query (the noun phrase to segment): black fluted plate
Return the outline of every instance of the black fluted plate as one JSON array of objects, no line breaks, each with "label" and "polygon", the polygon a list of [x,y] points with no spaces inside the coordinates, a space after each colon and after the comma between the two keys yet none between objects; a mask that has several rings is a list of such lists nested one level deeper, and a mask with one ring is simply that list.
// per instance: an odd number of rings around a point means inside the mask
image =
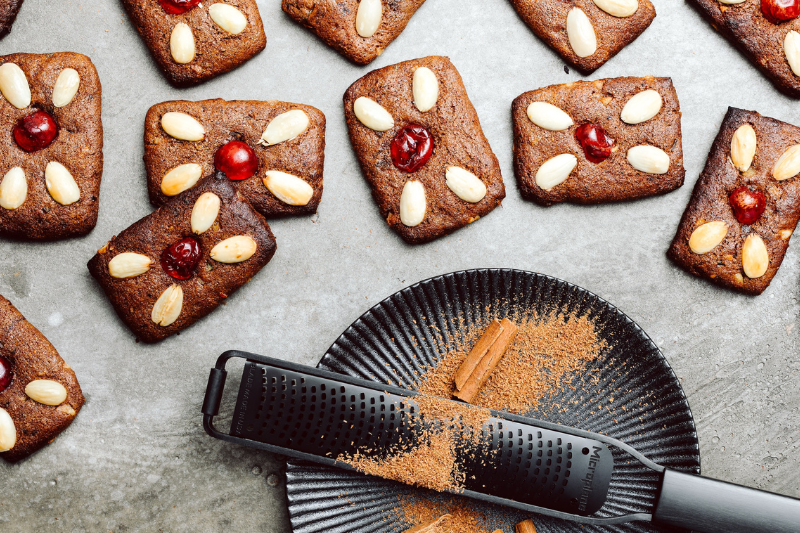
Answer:
[{"label": "black fluted plate", "polygon": [[[546,315],[554,312],[592,319],[599,337],[611,347],[587,365],[585,371],[592,379],[574,376],[573,382],[543,399],[526,415],[607,435],[626,442],[657,463],[680,471],[699,473],[700,464],[698,440],[692,414],[679,382],[660,350],[638,325],[609,303],[582,288],[542,274],[506,269],[482,269],[451,273],[423,281],[398,292],[373,307],[352,324],[329,349],[318,366],[338,373],[414,389],[426,365],[432,365],[446,354],[472,324],[485,324],[491,317]],[[294,533],[401,532],[412,525],[397,519],[402,516],[400,497],[440,497],[434,493],[377,478],[311,464],[290,462],[287,468],[287,499]],[[651,510],[655,494],[652,478],[642,468],[626,467],[600,514],[606,516]],[[539,533],[584,532],[650,532],[665,530],[640,521],[616,526],[585,526],[537,515],[533,518]],[[527,517],[518,511],[469,502],[487,517],[487,529],[501,528],[506,533],[514,532],[513,524]]]}]

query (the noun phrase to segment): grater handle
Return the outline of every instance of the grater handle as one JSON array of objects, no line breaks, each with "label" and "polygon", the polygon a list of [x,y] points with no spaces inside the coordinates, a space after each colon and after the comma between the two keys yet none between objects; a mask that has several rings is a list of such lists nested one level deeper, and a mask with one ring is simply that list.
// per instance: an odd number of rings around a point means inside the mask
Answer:
[{"label": "grater handle", "polygon": [[653,517],[653,523],[676,526],[704,533],[797,533],[800,529],[800,500],[789,497],[745,487],[721,481],[667,469],[664,473],[662,488]]}]

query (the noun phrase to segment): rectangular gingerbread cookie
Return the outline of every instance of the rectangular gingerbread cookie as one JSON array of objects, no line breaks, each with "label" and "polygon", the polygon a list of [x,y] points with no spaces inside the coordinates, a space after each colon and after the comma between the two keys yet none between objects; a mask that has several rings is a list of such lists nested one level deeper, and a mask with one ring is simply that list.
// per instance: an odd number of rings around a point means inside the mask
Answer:
[{"label": "rectangular gingerbread cookie", "polygon": [[[748,0],[735,4],[726,4],[716,0],[689,0],[710,23],[718,31],[735,46],[782,91],[794,97],[800,97],[800,18],[775,24],[765,17],[762,11],[760,0]],[[795,65],[793,69],[788,59],[787,50],[791,50]]]},{"label": "rectangular gingerbread cookie", "polygon": [[[0,220],[0,236],[32,240],[50,240],[85,235],[95,227],[99,208],[99,196],[103,165],[103,130],[101,120],[101,85],[95,68],[89,57],[76,53],[65,52],[49,54],[13,54],[0,57],[0,91],[4,95],[0,100]],[[45,120],[55,134],[43,148],[30,151],[27,137],[17,138],[14,130],[29,120],[38,129],[40,120]]]},{"label": "rectangular gingerbread cookie", "polygon": [[0,296],[0,457],[9,462],[15,462],[25,458],[50,443],[71,424],[84,403],[84,397],[74,372],[43,334],[27,321],[19,311],[4,297]]},{"label": "rectangular gingerbread cookie", "polygon": [[766,290],[779,268],[800,215],[800,128],[750,111],[729,108],[719,132],[712,146],[704,169],[694,189],[668,253],[672,260],[692,274],[705,278],[718,285],[756,296]]},{"label": "rectangular gingerbread cookie", "polygon": [[511,0],[520,17],[542,41],[556,51],[564,61],[584,74],[592,73],[633,41],[649,27],[656,15],[655,8],[649,0]]},{"label": "rectangular gingerbread cookie", "polygon": [[23,0],[2,0],[0,3],[0,39],[6,36],[11,30],[13,24],[22,5]]},{"label": "rectangular gingerbread cookie", "polygon": [[210,176],[112,238],[88,263],[89,271],[102,287],[122,321],[144,342],[156,342],[184,329],[215,309],[263,268],[275,254],[276,242],[265,220],[237,192],[228,180]]},{"label": "rectangular gingerbread cookie", "polygon": [[168,0],[121,0],[130,18],[162,72],[171,83],[179,87],[195,85],[238,67],[266,48],[266,38],[256,0],[227,0],[223,2],[194,0],[179,2]]},{"label": "rectangular gingerbread cookie", "polygon": [[[344,107],[351,143],[382,215],[390,226],[408,243],[424,243],[449,234],[491,212],[505,198],[505,190],[498,161],[481,129],[480,122],[457,70],[447,57],[430,56],[393,65],[371,72],[352,84],[344,95]],[[393,157],[393,145],[401,150]]]},{"label": "rectangular gingerbread cookie", "polygon": [[[680,187],[684,180],[681,134],[681,114],[677,95],[670,78],[642,77],[623,77],[555,85],[524,93],[515,99],[512,105],[514,133],[514,165],[517,182],[523,197],[544,206],[560,202],[590,204],[634,199],[670,192]],[[589,160],[597,154],[590,149],[588,155],[577,135],[586,124],[602,127],[606,136],[604,160]]]},{"label": "rectangular gingerbread cookie", "polygon": [[[258,168],[251,177],[230,182],[257,211],[267,217],[315,213],[322,197],[326,120],[324,114],[314,107],[278,101],[228,101],[216,99],[195,102],[185,101],[171,101],[157,104],[150,108],[145,119],[145,162],[151,204],[161,206],[173,196],[192,186],[200,177],[215,173],[215,153],[225,144],[235,140],[246,143],[258,158]],[[177,118],[173,123],[188,122],[203,131],[195,140],[183,140],[170,135],[170,117]]]},{"label": "rectangular gingerbread cookie", "polygon": [[[328,45],[353,62],[360,65],[366,65],[382,54],[386,47],[400,35],[418,8],[423,4],[425,0],[313,0],[283,0],[282,8],[292,19],[308,28]],[[362,25],[358,27],[358,10],[362,11]]]}]

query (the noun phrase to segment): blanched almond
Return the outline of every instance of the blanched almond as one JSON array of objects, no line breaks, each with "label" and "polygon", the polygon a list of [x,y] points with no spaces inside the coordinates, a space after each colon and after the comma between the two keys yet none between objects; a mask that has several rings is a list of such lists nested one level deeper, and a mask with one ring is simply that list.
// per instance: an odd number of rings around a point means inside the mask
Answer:
[{"label": "blanched almond", "polygon": [[31,102],[31,94],[29,85],[25,74],[19,66],[13,63],[4,63],[0,68],[0,91],[5,98],[15,107],[19,109],[23,109],[29,106]]},{"label": "blanched almond", "polygon": [[66,400],[67,394],[67,390],[61,383],[51,380],[41,379],[29,382],[25,388],[26,395],[36,402],[46,405],[53,406],[57,406],[61,404]]},{"label": "blanched almond", "polygon": [[721,243],[727,235],[728,225],[722,221],[713,221],[701,225],[695,229],[691,235],[688,243],[691,250],[696,254],[704,254],[709,252]]},{"label": "blanched almond", "polygon": [[223,240],[213,247],[210,253],[210,257],[216,261],[223,263],[237,263],[242,262],[250,258],[256,252],[257,246],[256,242],[250,237],[246,235],[239,235]]},{"label": "blanched almond", "polygon": [[17,438],[17,434],[14,422],[6,410],[0,407],[0,452],[5,452],[10,450],[15,446]]},{"label": "blanched almond", "polygon": [[108,266],[109,273],[112,277],[120,279],[133,278],[147,272],[150,268],[152,261],[148,256],[142,254],[130,252],[124,252],[117,255],[110,260]]},{"label": "blanched almond", "polygon": [[424,220],[426,209],[426,198],[425,189],[422,183],[417,180],[413,180],[407,182],[404,186],[400,199],[399,211],[401,221],[405,226],[412,227],[419,225]]},{"label": "blanched almond", "polygon": [[780,157],[776,163],[773,170],[773,176],[776,180],[781,181],[794,177],[800,172],[800,145],[794,145],[787,149]]},{"label": "blanched almond", "polygon": [[298,206],[302,206],[307,205],[313,196],[314,192],[312,187],[306,182],[300,178],[291,174],[279,171],[266,171],[263,182],[267,189],[281,201],[289,205]]},{"label": "blanched almond", "polygon": [[638,9],[638,0],[594,0],[594,3],[601,9],[612,16],[620,18],[628,17],[634,14]]},{"label": "blanched almond", "polygon": [[532,102],[527,108],[527,114],[530,120],[536,125],[544,129],[551,131],[561,131],[571,127],[574,123],[570,116],[560,108],[552,104],[545,102]]},{"label": "blanched almond", "polygon": [[577,56],[582,58],[593,55],[597,49],[597,40],[595,32],[591,22],[583,10],[577,7],[573,7],[569,12],[567,17],[566,26],[567,34],[571,48]]},{"label": "blanched almond", "polygon": [[213,224],[219,213],[221,202],[220,198],[216,194],[209,192],[205,192],[197,199],[193,207],[191,218],[191,227],[193,232],[197,234],[201,234],[208,230]]},{"label": "blanched almond", "polygon": [[186,64],[192,62],[195,56],[195,42],[192,30],[187,24],[180,22],[175,25],[172,31],[170,41],[170,49],[171,55],[174,61],[179,64]]},{"label": "blanched almond", "polygon": [[66,68],[61,71],[54,86],[52,96],[52,102],[55,107],[63,107],[71,103],[79,88],[80,84],[80,77],[77,71],[71,68]]},{"label": "blanched almond", "polygon": [[161,122],[162,127],[167,134],[179,140],[194,141],[199,141],[203,139],[205,134],[205,130],[201,123],[193,117],[187,114],[180,112],[168,112],[163,115]]},{"label": "blanched almond", "polygon": [[653,174],[664,174],[669,171],[670,161],[668,154],[659,148],[648,145],[641,145],[630,148],[627,153],[627,161],[636,169],[643,172]]},{"label": "blanched almond", "polygon": [[371,37],[375,34],[381,22],[382,16],[382,4],[381,0],[361,0],[359,3],[356,16],[356,29],[359,35],[366,38]]},{"label": "blanched almond", "polygon": [[769,257],[767,249],[764,242],[760,236],[756,233],[752,233],[745,239],[742,250],[742,263],[744,272],[747,277],[753,279],[763,276],[766,272],[769,265]]},{"label": "blanched almond", "polygon": [[731,144],[731,159],[735,168],[742,172],[746,172],[750,168],[755,154],[757,142],[756,134],[752,126],[748,124],[742,124],[735,132],[732,137]]},{"label": "blanched almond", "polygon": [[427,112],[435,106],[439,93],[439,86],[437,77],[428,67],[419,67],[414,71],[412,85],[412,89],[415,105],[420,112]]},{"label": "blanched almond", "polygon": [[458,197],[467,202],[476,203],[482,200],[485,196],[487,192],[487,187],[479,178],[472,173],[460,167],[453,166],[446,169],[446,184]]},{"label": "blanched almond", "polygon": [[373,100],[366,97],[359,97],[354,103],[354,112],[359,121],[367,127],[376,131],[386,131],[394,127],[394,120],[387,110]]},{"label": "blanched almond", "polygon": [[80,199],[80,189],[68,169],[60,163],[52,161],[47,164],[45,171],[45,177],[47,190],[55,201],[62,205],[69,205],[76,202]]},{"label": "blanched almond", "polygon": [[639,92],[630,98],[623,108],[620,117],[625,123],[633,125],[642,123],[656,116],[661,109],[663,104],[663,99],[658,91],[650,89]]},{"label": "blanched almond", "polygon": [[299,109],[294,109],[279,115],[272,119],[263,133],[259,144],[270,146],[294,139],[306,131],[310,122],[306,113]]},{"label": "blanched almond", "polygon": [[226,32],[232,35],[237,35],[243,31],[247,25],[247,18],[240,10],[228,4],[221,3],[217,3],[209,6],[209,15],[216,24]]},{"label": "blanched almond", "polygon": [[16,209],[23,204],[27,196],[28,186],[26,177],[21,167],[12,167],[5,175],[0,183],[0,207],[11,210]]},{"label": "blanched almond", "polygon": [[536,184],[544,190],[549,191],[567,179],[577,165],[577,158],[571,154],[560,154],[544,162],[537,171],[535,179]]},{"label": "blanched almond", "polygon": [[793,230],[789,229],[782,229],[784,230],[780,230],[779,235],[782,240],[785,240],[790,238],[793,232]]},{"label": "blanched almond", "polygon": [[783,45],[786,58],[789,65],[792,71],[795,76],[800,76],[800,33],[794,30],[790,30],[785,37]]},{"label": "blanched almond", "polygon": [[162,180],[161,185],[161,192],[167,196],[174,196],[194,186],[199,180],[202,174],[202,169],[201,165],[193,163],[189,163],[175,167],[166,174]]},{"label": "blanched almond", "polygon": [[163,291],[155,303],[151,315],[151,320],[161,326],[168,326],[175,322],[179,316],[182,310],[183,298],[183,290],[179,285],[174,284]]}]

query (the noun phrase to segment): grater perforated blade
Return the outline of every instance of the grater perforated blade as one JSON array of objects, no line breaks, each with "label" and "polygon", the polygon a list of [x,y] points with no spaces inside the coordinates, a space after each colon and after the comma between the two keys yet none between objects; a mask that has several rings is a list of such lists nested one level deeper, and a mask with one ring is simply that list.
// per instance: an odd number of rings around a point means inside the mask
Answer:
[{"label": "grater perforated blade", "polygon": [[[460,443],[455,465],[463,474],[463,486],[449,492],[519,509],[588,524],[607,525],[642,520],[714,533],[797,533],[800,522],[800,501],[794,499],[665,469],[622,442],[606,436],[486,409],[479,428],[460,425],[449,437]],[[446,425],[426,415],[419,407],[422,398],[414,392],[244,352],[229,351],[220,356],[211,372],[202,409],[205,429],[212,437],[308,461],[353,470],[341,457],[385,458],[398,450],[412,449],[429,435],[426,431],[439,431]],[[653,487],[642,487],[642,493],[660,492],[657,501],[650,503],[651,512],[610,516],[605,506],[616,468],[625,468],[630,461],[620,459],[623,453],[653,471]],[[225,364],[232,356],[246,359],[229,435],[217,431],[212,420],[218,413],[226,378]],[[452,402],[459,412],[468,407]]]}]

